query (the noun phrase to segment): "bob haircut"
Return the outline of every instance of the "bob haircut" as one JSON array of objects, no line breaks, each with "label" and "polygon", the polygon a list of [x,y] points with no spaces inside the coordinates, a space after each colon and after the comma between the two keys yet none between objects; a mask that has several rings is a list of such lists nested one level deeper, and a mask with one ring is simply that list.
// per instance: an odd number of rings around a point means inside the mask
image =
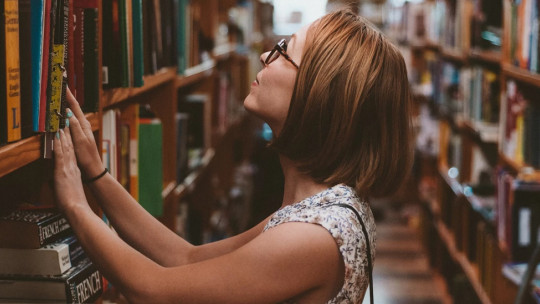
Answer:
[{"label": "bob haircut", "polygon": [[393,194],[409,173],[413,157],[411,102],[405,62],[398,49],[367,21],[349,10],[341,10],[326,15],[311,25],[308,32],[287,117],[281,131],[269,145],[280,153],[296,162],[300,171],[312,177],[315,181],[328,185],[343,183],[354,188],[359,196],[365,198]]}]

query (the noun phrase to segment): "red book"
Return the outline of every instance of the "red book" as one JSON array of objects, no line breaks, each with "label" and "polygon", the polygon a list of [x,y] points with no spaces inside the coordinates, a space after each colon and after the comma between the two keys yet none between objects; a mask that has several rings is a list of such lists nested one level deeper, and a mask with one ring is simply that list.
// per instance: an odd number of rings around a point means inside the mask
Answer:
[{"label": "red book", "polygon": [[74,23],[75,19],[74,10],[74,0],[68,0],[69,4],[69,11],[68,30],[69,28],[68,35],[68,61],[67,65],[68,85],[69,88],[75,88],[75,72],[74,49],[74,28],[75,24]]}]

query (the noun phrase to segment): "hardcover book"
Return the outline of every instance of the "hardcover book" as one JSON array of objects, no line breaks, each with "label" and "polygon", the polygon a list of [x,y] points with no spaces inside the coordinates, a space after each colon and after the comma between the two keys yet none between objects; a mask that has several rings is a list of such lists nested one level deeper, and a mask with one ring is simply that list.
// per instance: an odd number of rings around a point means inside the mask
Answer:
[{"label": "hardcover book", "polygon": [[31,0],[19,0],[19,41],[20,45],[19,49],[20,65],[20,96],[21,133],[21,137],[24,138],[31,136],[33,132],[32,81],[32,51],[31,4]]},{"label": "hardcover book", "polygon": [[38,249],[24,249],[0,248],[0,273],[7,274],[30,275],[60,275],[76,264],[85,257],[84,252],[77,239],[72,235],[66,238],[42,247]]},{"label": "hardcover book", "polygon": [[53,242],[62,237],[69,235],[71,228],[67,220],[59,213],[53,209],[32,209],[24,210],[15,211],[8,215],[0,218],[0,244],[0,248],[36,249]]},{"label": "hardcover book", "polygon": [[44,36],[44,26],[45,6],[45,2],[49,2],[51,1],[31,0],[31,50],[32,62],[31,60],[32,74],[31,78],[32,84],[32,107],[33,131],[39,131],[40,94],[41,94],[42,67]]},{"label": "hardcover book", "polygon": [[2,125],[0,137],[0,142],[10,142],[15,141],[21,138],[20,103],[20,68],[19,45],[19,13],[18,0],[5,0],[0,5],[0,88],[0,99],[1,103],[0,110],[0,121]]},{"label": "hardcover book", "polygon": [[38,276],[16,275],[0,275],[0,296],[2,299],[22,301],[41,300],[68,303],[88,303],[96,301],[102,293],[103,287],[101,274],[92,263],[87,258],[76,265],[63,274],[58,276]]},{"label": "hardcover book", "polygon": [[161,193],[163,189],[162,147],[162,124],[160,120],[156,118],[140,118],[138,147],[139,151],[138,175],[139,179],[139,189],[138,193],[139,203],[151,214],[155,216],[161,216],[163,213],[163,199]]}]

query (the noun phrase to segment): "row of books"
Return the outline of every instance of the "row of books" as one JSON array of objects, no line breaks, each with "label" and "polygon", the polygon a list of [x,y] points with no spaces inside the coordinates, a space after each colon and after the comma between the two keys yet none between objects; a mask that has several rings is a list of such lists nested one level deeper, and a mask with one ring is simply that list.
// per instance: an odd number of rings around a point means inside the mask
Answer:
[{"label": "row of books", "polygon": [[102,161],[112,176],[116,178],[144,208],[154,216],[161,216],[163,212],[163,200],[162,196],[163,184],[163,149],[168,143],[163,141],[163,128],[175,128],[177,136],[176,142],[177,152],[176,167],[177,177],[177,183],[181,183],[187,175],[199,166],[203,153],[210,145],[211,104],[209,95],[204,94],[190,94],[179,99],[179,111],[175,116],[175,126],[164,126],[161,121],[154,113],[150,105],[131,105],[122,109],[110,110],[103,113]]},{"label": "row of books", "polygon": [[99,94],[97,48],[98,35],[98,0],[91,1],[73,0],[6,0],[0,5],[0,85],[2,89],[0,95],[0,145],[30,136],[35,132],[54,132],[64,127],[65,107],[66,89],[68,85],[86,111],[95,111]]},{"label": "row of books", "polygon": [[437,1],[407,2],[402,6],[392,8],[388,25],[390,36],[400,42],[415,45],[428,42],[442,46],[446,48],[462,50],[468,48],[468,37],[463,37],[465,32],[462,28],[468,25],[467,20],[462,20],[463,7],[467,2],[459,0],[450,2],[446,1]]},{"label": "row of books", "polygon": [[[476,125],[497,125],[499,118],[499,108],[500,82],[498,74],[488,68],[479,65],[475,65],[463,67],[442,59],[434,51],[427,51],[422,54],[420,59],[425,62],[425,67],[416,72],[415,76],[412,80],[418,82],[413,84],[417,93],[431,98],[448,114],[462,120],[471,122]],[[497,128],[495,127],[495,140],[497,137]]]},{"label": "row of books", "polygon": [[[99,97],[99,62],[98,57],[99,35],[99,0],[7,0],[0,5],[0,42],[0,82],[2,89],[0,93],[0,145],[31,136],[36,132],[55,132],[64,125],[66,86],[70,88],[85,112],[97,112]],[[210,53],[214,47],[214,41],[201,29],[202,8],[201,3],[191,3],[185,0],[165,1],[116,0],[103,2],[103,56],[102,79],[104,88],[143,86],[143,74],[152,74],[166,66],[177,66],[181,75],[186,69],[210,58]]]},{"label": "row of books", "polygon": [[519,164],[526,164],[536,168],[540,167],[540,139],[536,137],[540,129],[540,108],[534,101],[535,95],[538,94],[536,89],[520,85],[513,80],[507,81],[506,97],[502,99],[501,141],[500,139],[502,153],[509,159],[514,161]]},{"label": "row of books", "polygon": [[143,75],[154,74],[164,67],[171,66],[177,66],[179,74],[184,74],[187,68],[197,65],[204,61],[209,59],[215,43],[207,32],[202,29],[203,8],[201,3],[184,0],[160,0],[154,1],[132,0],[103,1],[103,87],[107,89],[121,87],[138,87],[143,85]]},{"label": "row of books", "polygon": [[540,183],[536,182],[532,182],[520,177],[515,177],[508,171],[501,168],[498,173],[497,178],[497,232],[499,241],[509,249],[511,256],[513,262],[527,262],[530,258],[538,241],[540,224],[540,206],[538,203],[540,199]]},{"label": "row of books", "polygon": [[126,108],[122,111],[118,110],[110,110],[103,113],[102,160],[111,175],[117,179],[146,210],[155,216],[161,216],[163,211],[163,200],[161,194],[163,187],[163,171],[162,152],[163,148],[162,125],[160,120],[143,106],[134,105]]},{"label": "row of books", "polygon": [[0,274],[0,302],[36,302],[49,301],[71,303],[86,303],[96,301],[100,296],[103,290],[104,282],[100,273],[88,258],[74,235],[68,222],[63,216],[54,209],[32,208],[22,208],[0,218]]},{"label": "row of books", "polygon": [[500,51],[502,40],[502,1],[487,1],[483,0],[465,1],[460,0],[456,1],[436,1],[406,2],[401,6],[390,6],[387,23],[388,32],[391,37],[398,41],[414,45],[428,42],[444,47],[445,49],[466,50],[470,47],[481,49],[487,49],[495,51]]},{"label": "row of books", "polygon": [[539,39],[539,3],[535,0],[521,0],[510,2],[511,10],[511,19],[509,24],[510,30],[510,39],[509,43],[510,57],[513,64],[522,68],[535,72],[540,72],[539,59],[539,50],[540,46]]}]

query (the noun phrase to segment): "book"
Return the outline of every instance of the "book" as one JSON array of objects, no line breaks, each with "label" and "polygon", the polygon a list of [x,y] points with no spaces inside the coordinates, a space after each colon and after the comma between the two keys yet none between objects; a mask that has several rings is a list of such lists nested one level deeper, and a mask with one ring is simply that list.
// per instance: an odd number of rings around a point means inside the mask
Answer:
[{"label": "book", "polygon": [[0,143],[11,142],[21,139],[20,90],[20,68],[19,45],[19,4],[18,0],[5,0],[0,6],[0,84],[0,121],[2,125],[2,130],[0,136]]},{"label": "book", "polygon": [[122,70],[122,52],[119,15],[119,0],[112,0],[110,1],[104,1],[102,5],[103,13],[102,11],[103,17],[102,40],[103,38],[102,78],[103,88],[106,89],[121,87],[123,79]]},{"label": "book", "polygon": [[85,259],[61,275],[55,276],[42,276],[12,275],[0,275],[0,297],[7,300],[28,301],[34,300],[49,301],[68,303],[87,303],[96,301],[102,293],[103,287],[101,274],[91,262],[90,260]]},{"label": "book", "polygon": [[104,166],[108,169],[110,174],[115,178],[118,179],[117,166],[117,136],[116,127],[117,123],[116,120],[117,115],[115,110],[109,110],[103,113],[102,143],[102,159]]},{"label": "book", "polygon": [[55,7],[53,7],[53,3],[55,4],[57,0],[45,0],[44,7],[45,5],[43,23],[43,34],[42,61],[40,89],[39,103],[38,128],[38,132],[45,132],[45,126],[48,95],[48,87],[49,77],[50,61],[49,63],[51,44],[51,32],[52,30],[51,23],[54,19],[53,15],[55,11]]},{"label": "book", "polygon": [[[502,268],[502,274],[509,280],[518,286],[521,285],[522,280],[528,267],[528,263],[505,263]],[[540,264],[537,267],[531,283],[533,292],[537,293],[540,292]]]},{"label": "book", "polygon": [[538,229],[540,225],[540,183],[528,182],[516,179],[512,185],[513,199],[511,211],[512,213],[512,224],[511,247],[510,249],[512,261],[517,262],[524,262],[529,260],[534,250],[539,236]]},{"label": "book", "polygon": [[31,0],[31,53],[32,59],[31,63],[32,69],[32,74],[31,78],[32,86],[32,108],[33,130],[35,132],[39,131],[40,96],[41,92],[42,69],[44,40],[44,20],[46,3],[51,1]]},{"label": "book", "polygon": [[0,217],[0,243],[0,248],[36,249],[53,242],[70,234],[71,229],[70,225],[65,217],[53,209],[24,209],[17,210],[6,216]]},{"label": "book", "polygon": [[21,134],[21,138],[25,138],[30,137],[33,133],[33,113],[32,90],[32,40],[31,7],[31,0],[19,0],[19,47],[20,69],[20,107]]},{"label": "book", "polygon": [[181,184],[188,174],[188,152],[187,145],[188,127],[189,115],[185,113],[176,113],[175,118],[176,125],[177,129],[177,136],[176,140],[177,148],[177,183]]},{"label": "book", "polygon": [[132,18],[133,46],[133,85],[136,87],[140,87],[144,85],[143,77],[144,73],[144,57],[143,22],[143,11],[142,0],[132,0]]},{"label": "book", "polygon": [[139,157],[138,163],[139,167],[138,170],[139,186],[138,195],[139,203],[151,214],[155,216],[161,216],[163,213],[163,199],[161,194],[163,189],[163,181],[162,152],[163,147],[162,134],[162,122],[157,118],[144,118],[140,117],[139,122],[138,158]]},{"label": "book", "polygon": [[85,256],[84,252],[77,239],[73,235],[66,238],[37,249],[26,249],[0,248],[0,273],[7,274],[30,275],[60,275],[79,262]]},{"label": "book", "polygon": [[64,79],[65,61],[67,38],[67,30],[64,29],[67,27],[67,19],[68,15],[65,12],[66,0],[58,0],[56,10],[56,19],[54,29],[52,33],[53,37],[53,41],[51,57],[50,78],[50,100],[48,100],[47,108],[46,127],[46,131],[51,132],[57,132],[61,127],[61,117],[66,115],[62,113],[62,96],[65,91]]},{"label": "book", "polygon": [[128,152],[129,164],[124,164],[130,167],[127,170],[129,174],[129,188],[128,190],[133,197],[138,201],[138,139],[139,109],[139,105],[132,105],[127,107],[121,111],[120,118],[122,125],[127,126],[128,130],[123,131],[129,133],[129,143]]},{"label": "book", "polygon": [[84,7],[83,28],[84,33],[83,50],[84,69],[83,74],[83,92],[80,92],[84,100],[83,112],[97,112],[99,108],[99,103],[98,105],[100,88],[99,53],[99,24],[98,19],[99,15],[98,8],[98,2],[95,0],[85,2],[88,4]]}]

